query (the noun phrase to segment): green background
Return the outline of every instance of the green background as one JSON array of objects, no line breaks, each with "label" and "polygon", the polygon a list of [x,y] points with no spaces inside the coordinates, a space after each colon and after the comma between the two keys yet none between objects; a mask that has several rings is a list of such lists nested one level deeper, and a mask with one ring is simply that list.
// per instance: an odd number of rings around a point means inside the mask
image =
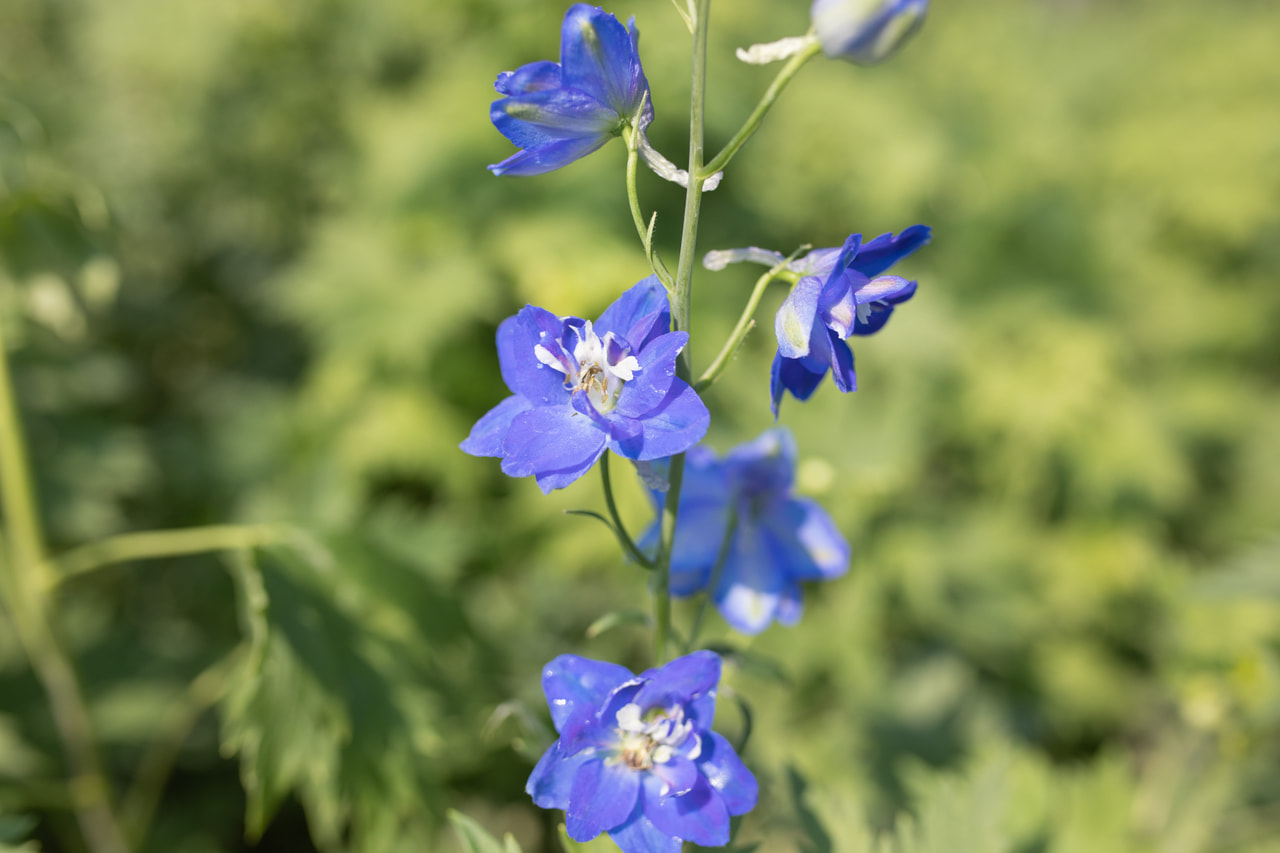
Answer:
[{"label": "green background", "polygon": [[[561,510],[601,507],[595,475],[549,497],[456,448],[474,421],[505,395],[493,346],[495,325],[527,303],[590,318],[647,271],[625,204],[621,142],[546,177],[496,179],[483,168],[513,152],[486,117],[496,72],[556,55],[563,4],[531,0],[8,0],[0,5],[0,305],[49,537],[56,551],[125,531],[228,522],[291,522],[316,540],[306,548],[265,552],[230,575],[220,557],[196,557],[114,566],[66,583],[58,604],[114,778],[122,789],[188,681],[257,630],[257,666],[237,671],[181,748],[146,850],[455,850],[443,811],[454,806],[532,851],[553,851],[556,816],[533,808],[522,785],[547,736],[539,667],[565,651],[647,667],[648,631],[628,625],[588,640],[584,630],[604,612],[646,605],[645,577],[622,561],[604,528]],[[854,547],[849,576],[806,592],[806,619],[748,641],[715,620],[710,637],[750,651],[726,678],[754,710],[747,759],[762,781],[761,803],[737,836],[765,851],[861,851],[882,831],[891,851],[1278,851],[1280,839],[1280,6],[1263,0],[936,2],[924,30],[892,61],[872,69],[819,60],[804,69],[705,205],[699,250],[755,245],[784,251],[928,223],[935,241],[900,267],[921,289],[880,335],[856,342],[860,390],[847,398],[826,383],[811,402],[781,410],[800,447],[799,489],[827,506]],[[33,835],[49,850],[79,850],[48,708],[5,619],[0,625],[0,841]],[[713,150],[729,138],[773,74],[735,61],[732,48],[805,31],[808,5],[798,0],[725,0],[713,4],[707,138]],[[667,0],[634,0],[607,10],[637,20],[657,117],[649,136],[676,162],[687,145],[688,35]],[[723,451],[767,428],[771,317],[785,292],[775,284],[738,359],[710,393],[711,445]],[[692,360],[704,367],[735,319],[756,272],[695,273]],[[683,192],[644,174],[639,189],[673,268]],[[651,514],[625,463],[614,465],[624,515],[637,533]],[[244,605],[243,576],[262,578],[266,616]],[[737,738],[742,717],[723,695],[717,727]]]}]

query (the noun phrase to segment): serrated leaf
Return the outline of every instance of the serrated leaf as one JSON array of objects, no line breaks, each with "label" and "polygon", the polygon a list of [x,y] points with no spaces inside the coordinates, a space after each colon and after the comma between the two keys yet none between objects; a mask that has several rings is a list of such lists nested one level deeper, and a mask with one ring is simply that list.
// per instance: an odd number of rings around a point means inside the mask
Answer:
[{"label": "serrated leaf", "polygon": [[520,846],[511,833],[507,833],[501,843],[477,822],[468,816],[456,810],[451,809],[446,813],[463,846],[465,853],[522,853]]},{"label": "serrated leaf", "polygon": [[[469,631],[454,601],[403,566],[391,567],[365,543],[336,543],[336,558],[317,561],[294,552],[266,551],[257,565],[243,558],[235,567],[242,621],[255,650],[236,674],[223,704],[223,750],[238,755],[247,802],[247,835],[258,838],[283,800],[293,792],[303,805],[313,840],[322,851],[384,851],[428,848],[440,815],[430,807],[439,802],[451,743],[437,728],[448,701],[468,703],[465,714],[480,716],[470,703],[482,698],[474,686],[463,690],[432,647],[447,644],[455,653]],[[455,615],[426,623],[424,617],[439,609],[452,609]]]}]

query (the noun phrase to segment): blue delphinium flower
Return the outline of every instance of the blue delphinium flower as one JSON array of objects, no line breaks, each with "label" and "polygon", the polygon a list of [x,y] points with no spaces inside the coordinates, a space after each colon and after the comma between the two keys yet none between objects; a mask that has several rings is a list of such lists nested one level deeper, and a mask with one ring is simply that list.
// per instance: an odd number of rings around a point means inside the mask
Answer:
[{"label": "blue delphinium flower", "polygon": [[534,475],[543,493],[569,485],[587,471],[607,448],[631,460],[653,460],[680,453],[698,441],[707,431],[710,413],[689,384],[676,377],[676,358],[689,339],[686,332],[670,332],[670,312],[666,291],[652,275],[626,291],[594,323],[575,317],[560,317],[530,305],[498,326],[497,345],[502,377],[513,395],[500,403],[478,421],[460,448],[471,455],[501,457],[503,472],[514,477]]},{"label": "blue delphinium flower", "polygon": [[811,19],[823,51],[828,57],[844,59],[863,64],[872,64],[883,60],[904,43],[922,24],[928,8],[928,0],[814,0],[811,9]]},{"label": "blue delphinium flower", "polygon": [[499,75],[494,87],[505,97],[491,104],[491,119],[499,131],[522,150],[502,162],[488,167],[494,174],[535,175],[558,169],[600,148],[633,120],[644,106],[638,123],[643,127],[654,115],[648,96],[649,88],[638,57],[638,37],[633,18],[626,29],[614,16],[586,4],[576,4],[569,9],[562,24],[561,62],[539,61]]},{"label": "blue delphinium flower", "polygon": [[724,846],[730,840],[729,817],[748,813],[757,804],[757,782],[725,738],[711,730],[721,666],[720,658],[710,651],[699,651],[637,676],[622,666],[566,654],[554,659],[543,671],[543,687],[559,738],[545,753],[530,776],[526,789],[538,806],[565,810],[568,835],[584,843],[605,831],[624,853],[680,853],[683,840],[710,847]]},{"label": "blue delphinium flower", "polygon": [[771,396],[775,417],[785,389],[801,400],[808,400],[829,368],[837,387],[846,393],[856,390],[853,354],[846,340],[850,335],[870,335],[884,326],[896,305],[913,297],[918,283],[898,276],[881,275],[885,270],[929,241],[931,233],[928,227],[916,224],[897,235],[884,234],[862,246],[860,233],[849,236],[843,247],[816,250],[790,265],[790,269],[803,274],[774,318],[779,350],[772,365]]},{"label": "blue delphinium flower", "polygon": [[[765,629],[774,619],[785,625],[795,625],[802,613],[801,581],[834,579],[847,572],[851,549],[826,512],[813,500],[792,495],[796,450],[794,440],[786,429],[773,429],[729,452],[723,459],[702,445],[687,451],[671,563],[671,593],[683,597],[708,589],[725,620],[738,631],[753,635]],[[712,576],[732,517],[735,524],[718,578]],[[640,542],[641,548],[652,548],[658,540],[656,523]],[[659,505],[663,496],[653,493]]]}]

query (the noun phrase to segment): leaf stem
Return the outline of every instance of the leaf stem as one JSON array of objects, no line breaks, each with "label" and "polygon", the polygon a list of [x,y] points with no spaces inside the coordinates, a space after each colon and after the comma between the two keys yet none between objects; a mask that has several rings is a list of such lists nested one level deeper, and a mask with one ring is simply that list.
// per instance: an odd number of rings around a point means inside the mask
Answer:
[{"label": "leaf stem", "polygon": [[10,378],[6,347],[0,327],[0,495],[3,499],[9,553],[0,568],[5,597],[15,631],[48,698],[55,726],[66,754],[71,798],[80,831],[90,853],[127,853],[129,849],[111,805],[109,786],[98,755],[90,717],[73,664],[56,635],[50,614],[45,575],[49,572],[36,499],[28,467],[28,459]]},{"label": "leaf stem", "polygon": [[637,232],[645,252],[646,258],[652,271],[671,294],[674,290],[674,281],[670,272],[653,247],[653,234],[654,220],[650,220],[647,225],[641,209],[637,187],[637,177],[639,154],[639,119],[637,114],[635,125],[625,132],[625,139],[628,150],[626,173],[626,183],[629,206]]},{"label": "leaf stem", "polygon": [[194,528],[141,532],[117,535],[65,552],[53,562],[60,570],[57,580],[62,581],[97,569],[109,564],[219,551],[232,551],[283,543],[298,535],[293,529],[282,525],[212,525]]},{"label": "leaf stem", "polygon": [[[790,81],[806,63],[822,50],[815,38],[799,52],[790,58],[778,73],[740,129],[718,154],[696,173],[701,177],[705,178],[725,169],[735,155],[756,131],[780,94]],[[694,174],[690,168],[690,175]]]}]

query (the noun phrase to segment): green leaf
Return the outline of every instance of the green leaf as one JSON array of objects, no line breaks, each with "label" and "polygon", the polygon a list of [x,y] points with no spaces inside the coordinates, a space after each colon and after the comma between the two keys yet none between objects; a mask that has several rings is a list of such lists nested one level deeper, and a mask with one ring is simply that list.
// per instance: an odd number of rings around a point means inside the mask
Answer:
[{"label": "green leaf", "polygon": [[465,853],[523,853],[511,832],[506,834],[501,844],[475,820],[460,812],[451,809],[446,813],[463,846]]},{"label": "green leaf", "polygon": [[568,835],[566,825],[562,823],[559,827],[559,836],[564,853],[617,853],[618,847],[612,841],[607,834],[602,834],[588,842],[577,842]]}]

